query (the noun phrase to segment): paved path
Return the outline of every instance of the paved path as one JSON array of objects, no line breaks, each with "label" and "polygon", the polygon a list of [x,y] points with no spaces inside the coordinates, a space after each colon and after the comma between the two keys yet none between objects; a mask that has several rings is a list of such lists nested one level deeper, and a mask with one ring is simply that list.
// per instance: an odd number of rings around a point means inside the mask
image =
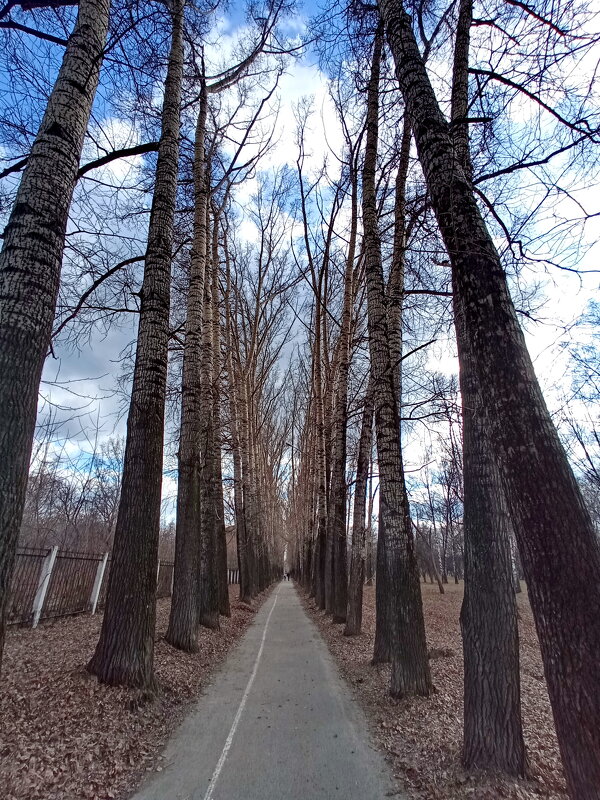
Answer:
[{"label": "paved path", "polygon": [[363,715],[339,677],[327,649],[313,623],[307,618],[293,584],[282,582],[258,611],[256,619],[214,680],[167,746],[164,771],[155,774],[132,800],[338,800],[381,800],[393,790],[383,758],[371,748]]}]

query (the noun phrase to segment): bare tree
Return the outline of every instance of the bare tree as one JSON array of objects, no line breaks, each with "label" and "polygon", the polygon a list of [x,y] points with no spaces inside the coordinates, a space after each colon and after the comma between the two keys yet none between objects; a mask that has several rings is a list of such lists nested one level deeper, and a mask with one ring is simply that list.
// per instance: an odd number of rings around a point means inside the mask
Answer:
[{"label": "bare tree", "polygon": [[[508,500],[530,593],[569,790],[575,798],[594,798],[600,781],[600,745],[597,721],[600,711],[600,670],[595,654],[600,646],[600,551],[591,520],[540,391],[511,300],[500,260],[476,203],[471,185],[453,150],[449,126],[441,112],[412,30],[411,20],[402,5],[380,0],[379,6],[396,66],[396,72],[411,121],[419,156],[440,230],[452,265],[455,302],[464,315],[465,337],[473,353],[475,375],[507,490]],[[576,673],[570,666],[576,661],[580,666]],[[459,357],[465,355],[459,340]],[[548,566],[561,564],[559,572]]]},{"label": "bare tree", "polygon": [[67,219],[85,134],[98,82],[108,25],[109,7],[107,0],[82,0],[75,25],[67,43],[62,65],[33,145],[4,236],[0,260],[0,296],[2,307],[0,322],[0,401],[3,411],[0,427],[0,442],[3,455],[0,473],[0,659],[4,641],[4,618],[6,599],[13,567],[16,542],[22,516],[36,415],[39,383],[49,343],[58,290]]}]

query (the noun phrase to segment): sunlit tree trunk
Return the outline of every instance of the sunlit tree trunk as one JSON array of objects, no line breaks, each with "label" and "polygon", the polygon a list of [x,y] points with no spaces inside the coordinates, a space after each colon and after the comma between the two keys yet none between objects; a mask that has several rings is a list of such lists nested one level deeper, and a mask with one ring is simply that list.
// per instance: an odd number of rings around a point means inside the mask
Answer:
[{"label": "sunlit tree trunk", "polygon": [[155,608],[163,458],[164,420],[169,329],[170,286],[174,216],[176,197],[179,152],[181,89],[183,70],[183,1],[178,0],[172,9],[172,37],[163,104],[161,138],[156,169],[156,181],[150,218],[131,399],[127,424],[127,438],[120,501],[113,546],[106,604],[99,641],[88,667],[102,682],[140,687],[152,690],[154,686],[153,667]]},{"label": "sunlit tree trunk", "polygon": [[23,510],[36,417],[40,379],[50,340],[57,299],[68,215],[85,135],[98,83],[109,20],[109,0],[81,0],[74,29],[68,41],[62,63],[29,157],[5,231],[0,259],[0,443],[0,623],[0,661],[4,642],[6,604]]}]

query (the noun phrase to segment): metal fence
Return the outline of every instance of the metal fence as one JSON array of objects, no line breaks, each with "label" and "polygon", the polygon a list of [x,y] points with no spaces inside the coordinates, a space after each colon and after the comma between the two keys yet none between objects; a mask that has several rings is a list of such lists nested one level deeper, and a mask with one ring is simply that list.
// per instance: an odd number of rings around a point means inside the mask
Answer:
[{"label": "metal fence", "polygon": [[[8,624],[22,624],[36,626],[41,619],[49,619],[89,612],[94,613],[105,604],[110,566],[110,557],[109,553],[96,554],[61,551],[57,547],[47,548],[18,547],[8,598],[7,619]],[[171,561],[159,560],[157,574],[157,598],[171,597],[175,564]],[[228,583],[233,584],[238,583],[238,570],[228,569]]]}]

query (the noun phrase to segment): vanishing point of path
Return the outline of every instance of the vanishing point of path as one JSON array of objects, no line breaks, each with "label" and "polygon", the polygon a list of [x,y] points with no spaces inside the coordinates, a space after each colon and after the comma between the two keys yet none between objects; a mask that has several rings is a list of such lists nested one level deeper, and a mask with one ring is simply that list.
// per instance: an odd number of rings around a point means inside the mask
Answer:
[{"label": "vanishing point of path", "polygon": [[293,584],[282,582],[258,611],[255,621],[166,747],[164,771],[155,774],[131,800],[338,800],[381,800],[393,792],[389,771],[382,757],[371,748],[365,719],[337,673],[327,649],[313,623],[307,618]]}]

